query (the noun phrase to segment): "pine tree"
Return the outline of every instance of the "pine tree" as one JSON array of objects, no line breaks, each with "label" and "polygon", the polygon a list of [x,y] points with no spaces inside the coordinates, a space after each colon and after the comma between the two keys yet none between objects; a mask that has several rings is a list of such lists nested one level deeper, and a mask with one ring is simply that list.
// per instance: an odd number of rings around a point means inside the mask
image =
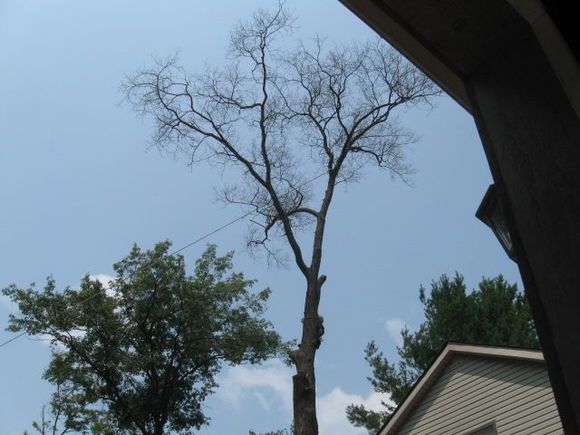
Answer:
[{"label": "pine tree", "polygon": [[406,328],[401,331],[403,342],[402,346],[396,346],[400,360],[395,364],[387,359],[374,342],[370,342],[365,349],[365,358],[372,370],[372,376],[368,378],[376,392],[388,394],[394,404],[384,402],[384,410],[378,412],[366,409],[361,405],[350,405],[347,409],[347,417],[352,424],[358,427],[364,427],[374,434],[388,419],[398,404],[402,402],[416,381],[429,366],[442,348],[449,341],[456,341],[465,343],[532,348],[539,349],[539,343],[525,296],[518,291],[516,284],[510,284],[500,275],[492,279],[482,278],[478,288],[467,294],[463,276],[457,273],[452,279],[443,274],[438,281],[432,281],[430,294],[427,298],[424,287],[419,289],[419,300],[424,306],[425,320],[415,333]]}]

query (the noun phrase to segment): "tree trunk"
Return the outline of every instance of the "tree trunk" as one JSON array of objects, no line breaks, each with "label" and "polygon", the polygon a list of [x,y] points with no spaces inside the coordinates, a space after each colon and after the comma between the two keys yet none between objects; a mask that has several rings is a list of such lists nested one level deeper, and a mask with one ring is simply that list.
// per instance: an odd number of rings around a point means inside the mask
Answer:
[{"label": "tree trunk", "polygon": [[324,333],[323,318],[317,314],[320,298],[320,291],[326,276],[308,278],[305,302],[302,339],[299,348],[291,354],[297,373],[293,377],[293,394],[294,430],[296,435],[318,435],[318,426],[316,414],[316,388],[314,364],[316,352],[321,343],[321,338]]}]

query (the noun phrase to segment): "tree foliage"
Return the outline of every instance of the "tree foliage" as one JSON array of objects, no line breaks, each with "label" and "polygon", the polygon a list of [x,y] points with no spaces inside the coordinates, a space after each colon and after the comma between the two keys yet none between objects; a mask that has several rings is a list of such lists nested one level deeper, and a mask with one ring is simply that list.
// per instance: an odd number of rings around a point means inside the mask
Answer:
[{"label": "tree foliage", "polygon": [[232,272],[231,253],[221,257],[217,256],[215,246],[210,246],[196,263],[193,275],[187,275],[183,257],[168,254],[170,242],[164,242],[143,253],[136,245],[127,257],[114,265],[116,276],[107,286],[87,276],[83,277],[79,291],[68,288],[58,292],[53,278],[48,279],[43,291],[33,288],[21,289],[13,285],[2,291],[19,305],[21,314],[10,316],[8,329],[14,332],[25,331],[30,335],[47,336],[54,345],[52,359],[43,377],[57,386],[52,403],[53,413],[58,412],[66,417],[66,427],[90,429],[99,433],[136,433],[156,435],[171,432],[187,432],[209,422],[201,403],[217,387],[215,376],[224,364],[258,363],[279,351],[281,343],[270,322],[262,318],[269,293],[268,289],[255,293],[249,292],[254,281],[245,279],[242,274]]},{"label": "tree foliage", "polygon": [[[115,433],[107,415],[107,413],[90,408],[89,404],[81,400],[72,384],[66,380],[65,374],[69,369],[63,364],[57,363],[50,378],[55,388],[49,406],[43,406],[41,410],[41,418],[32,422],[32,428],[41,435],[64,435],[68,433],[87,433],[87,429],[93,435],[111,435]],[[45,380],[49,377],[45,372]],[[58,358],[57,354],[52,356]],[[58,372],[62,370],[62,374]]]},{"label": "tree foliage", "polygon": [[365,349],[365,358],[372,369],[372,377],[368,378],[376,392],[388,394],[393,403],[383,403],[385,409],[380,412],[365,409],[364,406],[350,405],[347,410],[347,418],[356,426],[368,428],[369,433],[375,433],[386,421],[397,405],[402,402],[420,375],[427,369],[443,347],[450,340],[464,343],[531,348],[539,349],[539,343],[525,296],[518,292],[516,284],[509,285],[501,275],[491,279],[483,278],[476,289],[467,294],[463,277],[457,273],[452,279],[444,275],[437,281],[432,282],[430,296],[426,296],[424,287],[420,287],[419,300],[424,306],[425,320],[415,333],[406,328],[401,331],[403,342],[402,346],[397,346],[399,360],[396,364],[389,361],[378,348],[374,342],[370,342]]},{"label": "tree foliage", "polygon": [[[293,28],[293,18],[281,2],[273,11],[257,11],[252,19],[237,26],[231,33],[227,65],[221,68],[210,68],[196,75],[187,74],[175,57],[156,60],[154,65],[129,76],[123,87],[127,98],[138,112],[151,116],[156,122],[154,141],[163,150],[184,153],[191,164],[207,161],[239,169],[242,181],[221,190],[221,198],[226,202],[240,205],[251,215],[248,247],[263,247],[275,262],[284,258],[274,241],[280,237],[287,242],[293,259],[306,281],[302,336],[298,348],[290,355],[297,371],[294,377],[294,428],[299,435],[318,434],[315,402],[316,390],[314,360],[324,332],[323,319],[318,313],[322,286],[326,278],[321,272],[323,244],[327,218],[337,185],[357,181],[366,166],[373,165],[405,180],[412,170],[405,160],[405,147],[416,139],[397,122],[396,112],[417,105],[429,104],[429,99],[439,92],[432,82],[381,40],[330,48],[319,38],[311,44],[289,45],[288,38]],[[307,229],[310,237],[297,235]]]}]

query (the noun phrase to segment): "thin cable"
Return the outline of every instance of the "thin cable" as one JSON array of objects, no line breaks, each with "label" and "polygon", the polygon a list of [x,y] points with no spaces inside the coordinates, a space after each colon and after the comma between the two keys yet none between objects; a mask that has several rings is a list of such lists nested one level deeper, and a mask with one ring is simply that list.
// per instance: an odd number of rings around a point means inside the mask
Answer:
[{"label": "thin cable", "polygon": [[23,336],[26,335],[26,332],[23,332],[2,343],[0,343],[0,347],[2,347]]},{"label": "thin cable", "polygon": [[[256,214],[256,211],[250,211],[207,233],[198,238],[182,247],[167,255],[172,256],[194,245],[241,220],[252,214]],[[25,331],[1,343],[0,344],[0,348],[26,335]],[[302,187],[311,183],[318,179],[327,174],[327,172],[323,172],[299,185],[298,187]],[[98,295],[100,293],[96,293],[79,302],[81,306],[90,300]],[[150,267],[155,263],[151,263],[145,267]]]},{"label": "thin cable", "polygon": [[214,234],[228,227],[250,215],[255,213],[255,210],[250,212],[246,213],[214,230],[206,234],[191,242],[179,249],[174,251],[167,255],[172,256],[196,244]]},{"label": "thin cable", "polygon": [[[176,254],[196,244],[210,236],[228,227],[252,214],[258,213],[254,210],[246,213],[233,220],[210,232],[202,236],[179,249],[167,255],[171,256]],[[325,171],[299,185],[299,188],[309,184],[327,174]]]},{"label": "thin cable", "polygon": [[[179,249],[174,251],[167,255],[172,256],[196,244],[210,236],[230,226],[248,216],[251,214],[255,213],[255,210],[250,212],[246,213],[212,231],[207,233],[203,235],[197,239],[191,242]],[[0,343],[0,348],[26,335],[26,331],[21,333],[4,342]],[[98,295],[100,293],[96,293],[91,295],[78,303],[79,307],[83,305],[90,300]],[[145,267],[146,269],[153,266],[155,263],[150,263]]]}]

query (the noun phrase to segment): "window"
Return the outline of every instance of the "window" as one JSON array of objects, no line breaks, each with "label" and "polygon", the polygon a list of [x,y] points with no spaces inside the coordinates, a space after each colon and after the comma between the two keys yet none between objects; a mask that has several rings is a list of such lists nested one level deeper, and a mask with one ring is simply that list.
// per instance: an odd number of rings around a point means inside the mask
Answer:
[{"label": "window", "polygon": [[487,425],[486,426],[469,433],[468,435],[497,435],[497,431],[494,423],[491,424]]}]

